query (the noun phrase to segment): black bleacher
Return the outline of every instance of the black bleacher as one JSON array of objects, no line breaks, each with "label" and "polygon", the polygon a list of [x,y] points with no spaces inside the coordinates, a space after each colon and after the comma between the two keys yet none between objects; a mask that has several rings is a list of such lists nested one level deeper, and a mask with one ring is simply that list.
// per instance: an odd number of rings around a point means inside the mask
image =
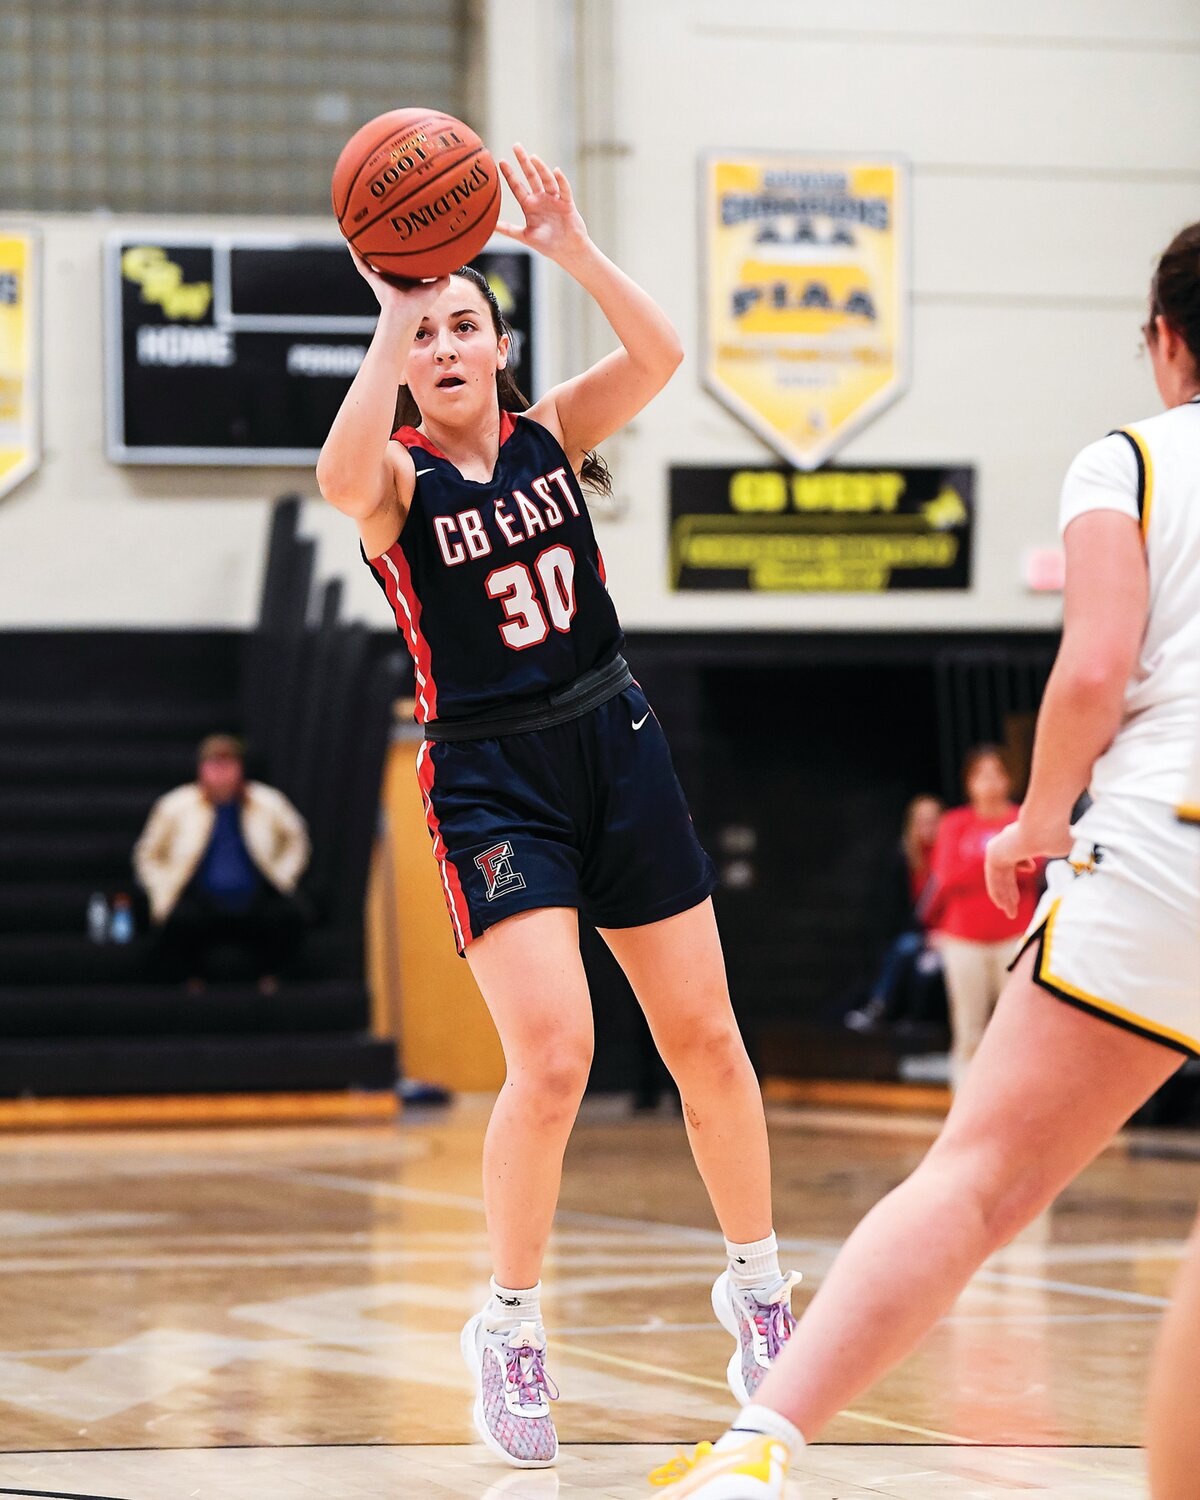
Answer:
[{"label": "black bleacher", "polygon": [[[404,669],[398,651],[381,654],[362,625],[339,623],[336,584],[314,601],[312,543],[298,537],[299,501],[290,498],[275,509],[259,624],[254,632],[187,631],[8,632],[0,636],[0,1097],[391,1088],[396,1080],[395,1047],[370,1035],[363,948],[363,907],[393,700],[401,689]],[[250,742],[249,774],[285,790],[309,822],[315,852],[301,888],[317,917],[277,995],[261,996],[235,953],[218,958],[214,980],[199,997],[156,980],[144,927],[131,944],[92,944],[85,931],[89,894],[136,893],[129,856],[155,798],[195,775],[195,748],[205,733],[239,731]]]}]

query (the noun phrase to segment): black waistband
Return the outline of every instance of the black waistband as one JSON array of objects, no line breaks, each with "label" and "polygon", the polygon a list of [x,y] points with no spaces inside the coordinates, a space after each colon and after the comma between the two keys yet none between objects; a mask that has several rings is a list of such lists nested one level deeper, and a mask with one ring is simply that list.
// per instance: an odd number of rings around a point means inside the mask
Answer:
[{"label": "black waistband", "polygon": [[478,739],[536,731],[579,718],[616,696],[634,682],[625,658],[618,654],[609,663],[584,673],[562,688],[506,709],[475,717],[432,721],[424,726],[425,738],[431,741],[448,741]]}]

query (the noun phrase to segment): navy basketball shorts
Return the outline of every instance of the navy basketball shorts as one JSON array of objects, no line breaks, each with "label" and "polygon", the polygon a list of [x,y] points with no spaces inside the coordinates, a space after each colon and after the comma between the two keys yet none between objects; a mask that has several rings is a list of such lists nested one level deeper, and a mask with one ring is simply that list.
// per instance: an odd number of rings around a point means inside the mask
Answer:
[{"label": "navy basketball shorts", "polygon": [[716,885],[715,867],[699,841],[663,733],[640,688],[634,685],[577,719],[542,730],[481,739],[423,742],[418,755],[418,778],[459,955],[473,940],[510,915],[540,907],[574,907],[597,928],[642,926],[680,913],[706,900]]}]

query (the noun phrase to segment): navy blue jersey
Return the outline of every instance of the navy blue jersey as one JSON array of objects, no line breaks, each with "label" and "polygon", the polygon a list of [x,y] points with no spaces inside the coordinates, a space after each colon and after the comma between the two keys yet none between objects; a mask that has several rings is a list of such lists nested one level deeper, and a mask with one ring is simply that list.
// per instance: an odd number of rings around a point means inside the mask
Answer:
[{"label": "navy blue jersey", "polygon": [[399,538],[385,553],[368,561],[408,642],[415,666],[418,722],[483,714],[559,688],[612,658],[624,640],[605,582],[603,564],[579,484],[561,445],[538,422],[502,411],[499,456],[490,481],[470,482],[424,435],[406,426],[393,436],[412,453],[417,475],[411,506]]}]

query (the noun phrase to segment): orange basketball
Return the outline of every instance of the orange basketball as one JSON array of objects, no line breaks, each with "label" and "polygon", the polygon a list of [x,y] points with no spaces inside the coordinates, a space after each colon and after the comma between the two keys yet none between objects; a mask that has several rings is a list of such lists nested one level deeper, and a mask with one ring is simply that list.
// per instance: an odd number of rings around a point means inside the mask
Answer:
[{"label": "orange basketball", "polygon": [[437,279],[469,261],[484,247],[499,217],[500,181],[495,161],[472,128],[444,113],[422,108],[389,111],[368,122],[349,140],[339,156],[332,178],[332,205],[343,234],[374,270],[409,280]]}]

